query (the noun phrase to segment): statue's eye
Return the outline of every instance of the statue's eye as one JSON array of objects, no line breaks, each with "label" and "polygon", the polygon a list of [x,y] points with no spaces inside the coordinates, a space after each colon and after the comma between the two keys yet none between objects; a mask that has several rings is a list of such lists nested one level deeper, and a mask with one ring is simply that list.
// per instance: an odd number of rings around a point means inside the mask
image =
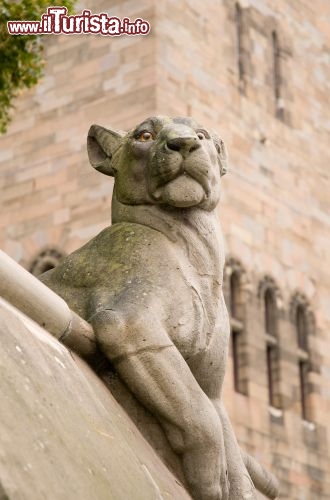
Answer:
[{"label": "statue's eye", "polygon": [[136,138],[138,141],[145,142],[150,141],[154,139],[153,134],[147,131],[144,131],[139,134],[138,134]]},{"label": "statue's eye", "polygon": [[196,132],[197,136],[200,140],[203,140],[207,138],[206,133],[203,131],[200,130]]}]

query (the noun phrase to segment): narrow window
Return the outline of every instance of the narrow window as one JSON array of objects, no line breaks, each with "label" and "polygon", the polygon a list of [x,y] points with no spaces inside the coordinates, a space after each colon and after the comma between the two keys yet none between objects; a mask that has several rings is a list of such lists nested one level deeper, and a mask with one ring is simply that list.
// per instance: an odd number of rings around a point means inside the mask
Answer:
[{"label": "narrow window", "polygon": [[266,361],[267,371],[268,393],[268,397],[269,405],[275,408],[281,408],[280,399],[280,381],[279,358],[279,350],[277,334],[277,324],[278,314],[276,302],[275,288],[267,288],[264,292],[263,299],[264,297],[264,328],[266,339]]},{"label": "narrow window", "polygon": [[236,392],[243,394],[247,394],[246,379],[245,374],[246,368],[244,348],[244,327],[242,319],[241,288],[241,273],[235,269],[230,275],[229,286],[229,299],[230,313],[231,335],[232,345],[233,367],[234,388]]},{"label": "narrow window", "polygon": [[239,296],[240,280],[239,273],[236,271],[231,274],[230,279],[230,311],[231,317],[238,319],[238,304]]},{"label": "narrow window", "polygon": [[300,393],[301,415],[304,420],[311,421],[311,411],[309,397],[309,389],[308,385],[309,373],[309,368],[310,364],[309,360],[308,337],[308,326],[306,310],[306,305],[301,303],[297,305],[295,317],[295,322],[298,350],[298,364]]},{"label": "narrow window", "polygon": [[275,101],[276,109],[276,116],[279,118],[283,118],[283,101],[281,93],[281,70],[280,51],[277,33],[278,32],[274,31],[272,33],[273,62],[273,84]]},{"label": "narrow window", "polygon": [[307,336],[307,324],[305,312],[305,308],[301,305],[300,304],[297,308],[296,315],[296,321],[297,337],[298,347],[303,350],[307,352],[308,351]]},{"label": "narrow window", "polygon": [[267,366],[268,388],[268,397],[269,405],[275,408],[280,408],[281,406],[279,402],[279,350],[277,344],[271,344],[267,343]]},{"label": "narrow window", "polygon": [[242,9],[240,5],[236,2],[235,9],[236,34],[237,42],[237,57],[238,71],[239,81],[241,85],[244,80],[244,62],[243,45],[242,34],[243,30],[242,21]]},{"label": "narrow window", "polygon": [[310,421],[310,411],[308,401],[308,362],[305,360],[299,360],[299,373],[300,391],[301,411],[301,415],[303,420]]},{"label": "narrow window", "polygon": [[265,330],[267,334],[272,336],[276,338],[276,324],[277,320],[276,303],[274,291],[271,289],[267,289],[265,293],[264,299],[265,305]]},{"label": "narrow window", "polygon": [[275,347],[273,346],[268,344],[266,349],[267,363],[267,369],[268,391],[268,396],[269,404],[274,407],[274,389],[273,370]]},{"label": "narrow window", "polygon": [[234,388],[236,392],[243,392],[241,388],[240,379],[241,381],[240,372],[239,354],[240,352],[240,344],[239,340],[240,332],[237,330],[232,329],[232,342],[233,364],[233,372],[234,384]]}]

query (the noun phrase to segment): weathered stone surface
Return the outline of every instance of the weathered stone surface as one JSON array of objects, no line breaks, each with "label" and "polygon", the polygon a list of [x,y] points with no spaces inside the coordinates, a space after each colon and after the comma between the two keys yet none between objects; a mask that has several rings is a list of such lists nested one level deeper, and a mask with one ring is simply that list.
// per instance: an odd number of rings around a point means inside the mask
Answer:
[{"label": "weathered stone surface", "polygon": [[71,353],[47,332],[0,298],[0,366],[1,388],[0,423],[0,498],[14,500],[92,500],[121,500],[190,499],[189,495],[163,464],[103,384],[80,358]]}]

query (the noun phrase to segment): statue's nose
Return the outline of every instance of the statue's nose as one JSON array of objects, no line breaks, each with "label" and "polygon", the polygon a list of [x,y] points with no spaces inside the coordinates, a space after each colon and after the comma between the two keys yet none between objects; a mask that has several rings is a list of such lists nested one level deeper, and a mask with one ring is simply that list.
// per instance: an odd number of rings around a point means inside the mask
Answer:
[{"label": "statue's nose", "polygon": [[192,152],[200,147],[199,141],[197,137],[189,136],[185,137],[181,137],[169,138],[166,141],[167,146],[170,150],[177,151],[181,153],[188,153]]}]

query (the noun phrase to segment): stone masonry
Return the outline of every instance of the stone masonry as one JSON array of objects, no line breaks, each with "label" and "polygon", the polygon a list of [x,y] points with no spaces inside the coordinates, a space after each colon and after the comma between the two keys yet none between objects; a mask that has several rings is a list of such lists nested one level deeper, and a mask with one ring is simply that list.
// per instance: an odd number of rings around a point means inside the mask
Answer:
[{"label": "stone masonry", "polygon": [[[88,128],[92,123],[125,129],[152,115],[189,115],[222,135],[230,155],[230,171],[223,181],[221,215],[228,263],[231,259],[240,265],[242,282],[240,314],[244,331],[244,394],[234,390],[232,352],[226,381],[225,400],[241,445],[278,476],[282,486],[281,498],[291,500],[330,499],[330,353],[330,285],[329,230],[330,222],[329,123],[328,102],[330,74],[330,4],[321,0],[287,2],[283,0],[223,0],[139,1],[114,1],[82,0],[76,6],[78,14],[84,8],[114,16],[146,19],[152,26],[148,36],[112,37],[86,35],[45,37],[45,76],[36,88],[24,92],[17,98],[9,132],[0,138],[0,240],[2,249],[30,270],[39,253],[50,249],[52,256],[72,252],[104,228],[110,220],[111,181],[89,167],[85,144]],[[276,286],[278,364],[277,389],[278,408],[269,407],[263,296],[265,278]],[[308,335],[310,369],[308,375],[309,421],[301,417],[298,363],[299,355],[293,315],[294,297],[302,297],[313,320],[309,322]]]}]

